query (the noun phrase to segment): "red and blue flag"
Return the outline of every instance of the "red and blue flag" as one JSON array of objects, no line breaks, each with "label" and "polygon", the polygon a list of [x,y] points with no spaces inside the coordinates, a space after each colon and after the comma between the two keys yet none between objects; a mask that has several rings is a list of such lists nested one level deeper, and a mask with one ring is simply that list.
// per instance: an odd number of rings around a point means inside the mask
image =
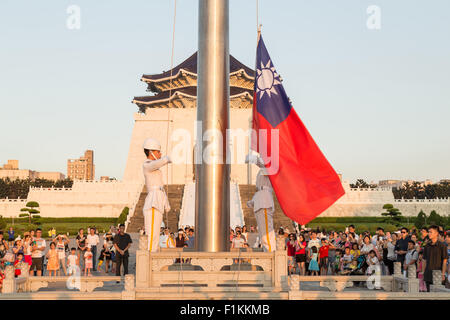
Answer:
[{"label": "red and blue flag", "polygon": [[291,219],[303,225],[315,218],[335,202],[345,193],[339,177],[321,151],[296,113],[281,83],[280,77],[277,73],[263,41],[260,35],[257,48],[253,106],[253,124],[252,149],[258,152],[264,161],[272,185],[283,212]]}]

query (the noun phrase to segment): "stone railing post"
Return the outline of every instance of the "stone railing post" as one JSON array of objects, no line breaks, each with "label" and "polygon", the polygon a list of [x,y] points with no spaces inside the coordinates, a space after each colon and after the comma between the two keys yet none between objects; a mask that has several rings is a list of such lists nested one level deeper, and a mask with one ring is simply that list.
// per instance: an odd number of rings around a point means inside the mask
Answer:
[{"label": "stone railing post", "polygon": [[136,299],[135,280],[135,276],[132,274],[128,274],[126,275],[125,276],[125,282],[124,291],[122,291],[122,300],[134,300]]},{"label": "stone railing post", "polygon": [[5,277],[3,281],[2,292],[3,293],[15,293],[16,291],[16,285],[14,275],[14,267],[10,265],[11,266],[6,266],[4,272]]},{"label": "stone railing post", "polygon": [[290,275],[289,278],[289,291],[296,291],[300,290],[300,288],[299,275]]},{"label": "stone railing post", "polygon": [[147,250],[148,244],[148,235],[141,235],[139,239],[139,250],[136,251],[136,288],[146,288],[150,286],[151,282],[151,276],[150,272],[151,268],[150,262],[150,253],[148,249]]},{"label": "stone railing post", "polygon": [[401,263],[399,262],[394,262],[394,275],[397,276],[401,276],[402,274]]},{"label": "stone railing post", "polygon": [[274,253],[274,257],[275,261],[274,266],[274,275],[275,279],[272,279],[272,283],[273,282],[275,287],[284,289],[288,289],[288,273],[287,258],[287,254],[285,250],[276,250]]},{"label": "stone railing post", "polygon": [[432,289],[440,289],[445,287],[442,284],[442,271],[440,270],[432,270],[432,286],[430,286],[430,291],[435,291]]},{"label": "stone railing post", "polygon": [[392,290],[395,292],[400,292],[402,287],[399,281],[396,281],[395,277],[399,277],[402,276],[401,263],[399,262],[394,262],[394,272],[393,277]]},{"label": "stone railing post", "polygon": [[410,265],[408,268],[408,292],[419,292],[419,280],[417,277],[416,270],[416,266],[414,265]]}]

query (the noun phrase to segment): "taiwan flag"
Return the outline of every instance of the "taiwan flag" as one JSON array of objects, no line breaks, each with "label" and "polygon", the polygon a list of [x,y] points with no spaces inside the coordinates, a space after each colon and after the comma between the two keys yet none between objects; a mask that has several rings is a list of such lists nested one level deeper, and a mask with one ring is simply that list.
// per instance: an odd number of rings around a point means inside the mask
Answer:
[{"label": "taiwan flag", "polygon": [[254,85],[252,149],[258,152],[263,160],[272,185],[281,207],[286,216],[302,225],[306,224],[316,217],[329,207],[345,193],[339,177],[319,148],[295,111],[281,83],[280,77],[277,73],[263,41],[260,35],[257,48],[255,81]]}]

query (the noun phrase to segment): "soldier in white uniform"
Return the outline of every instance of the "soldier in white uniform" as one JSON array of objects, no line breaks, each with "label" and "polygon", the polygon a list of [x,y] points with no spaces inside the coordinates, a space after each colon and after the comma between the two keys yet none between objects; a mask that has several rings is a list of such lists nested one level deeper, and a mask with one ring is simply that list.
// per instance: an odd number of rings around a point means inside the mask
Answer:
[{"label": "soldier in white uniform", "polygon": [[155,139],[149,138],[145,140],[143,147],[147,158],[143,165],[143,172],[144,174],[146,187],[148,192],[143,209],[145,232],[148,237],[148,249],[152,252],[157,252],[159,247],[160,229],[164,212],[170,212],[170,207],[169,202],[163,186],[161,167],[171,162],[170,158],[167,156],[161,157],[161,148],[160,143]]},{"label": "soldier in white uniform", "polygon": [[275,210],[272,192],[273,190],[263,161],[259,156],[251,155],[247,155],[246,159],[246,163],[252,163],[257,165],[260,169],[257,175],[256,182],[256,186],[257,190],[252,199],[247,202],[247,206],[254,209],[255,217],[256,217],[259,236],[259,239],[265,252],[276,251],[276,238],[273,223],[273,215]]}]

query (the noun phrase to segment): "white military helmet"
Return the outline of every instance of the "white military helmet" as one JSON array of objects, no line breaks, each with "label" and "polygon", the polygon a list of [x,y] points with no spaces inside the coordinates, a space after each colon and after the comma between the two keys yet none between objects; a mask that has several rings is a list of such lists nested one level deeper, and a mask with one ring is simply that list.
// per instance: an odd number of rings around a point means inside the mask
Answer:
[{"label": "white military helmet", "polygon": [[143,147],[144,149],[151,150],[156,150],[160,151],[161,150],[161,146],[158,140],[151,138],[147,138],[144,142]]}]

